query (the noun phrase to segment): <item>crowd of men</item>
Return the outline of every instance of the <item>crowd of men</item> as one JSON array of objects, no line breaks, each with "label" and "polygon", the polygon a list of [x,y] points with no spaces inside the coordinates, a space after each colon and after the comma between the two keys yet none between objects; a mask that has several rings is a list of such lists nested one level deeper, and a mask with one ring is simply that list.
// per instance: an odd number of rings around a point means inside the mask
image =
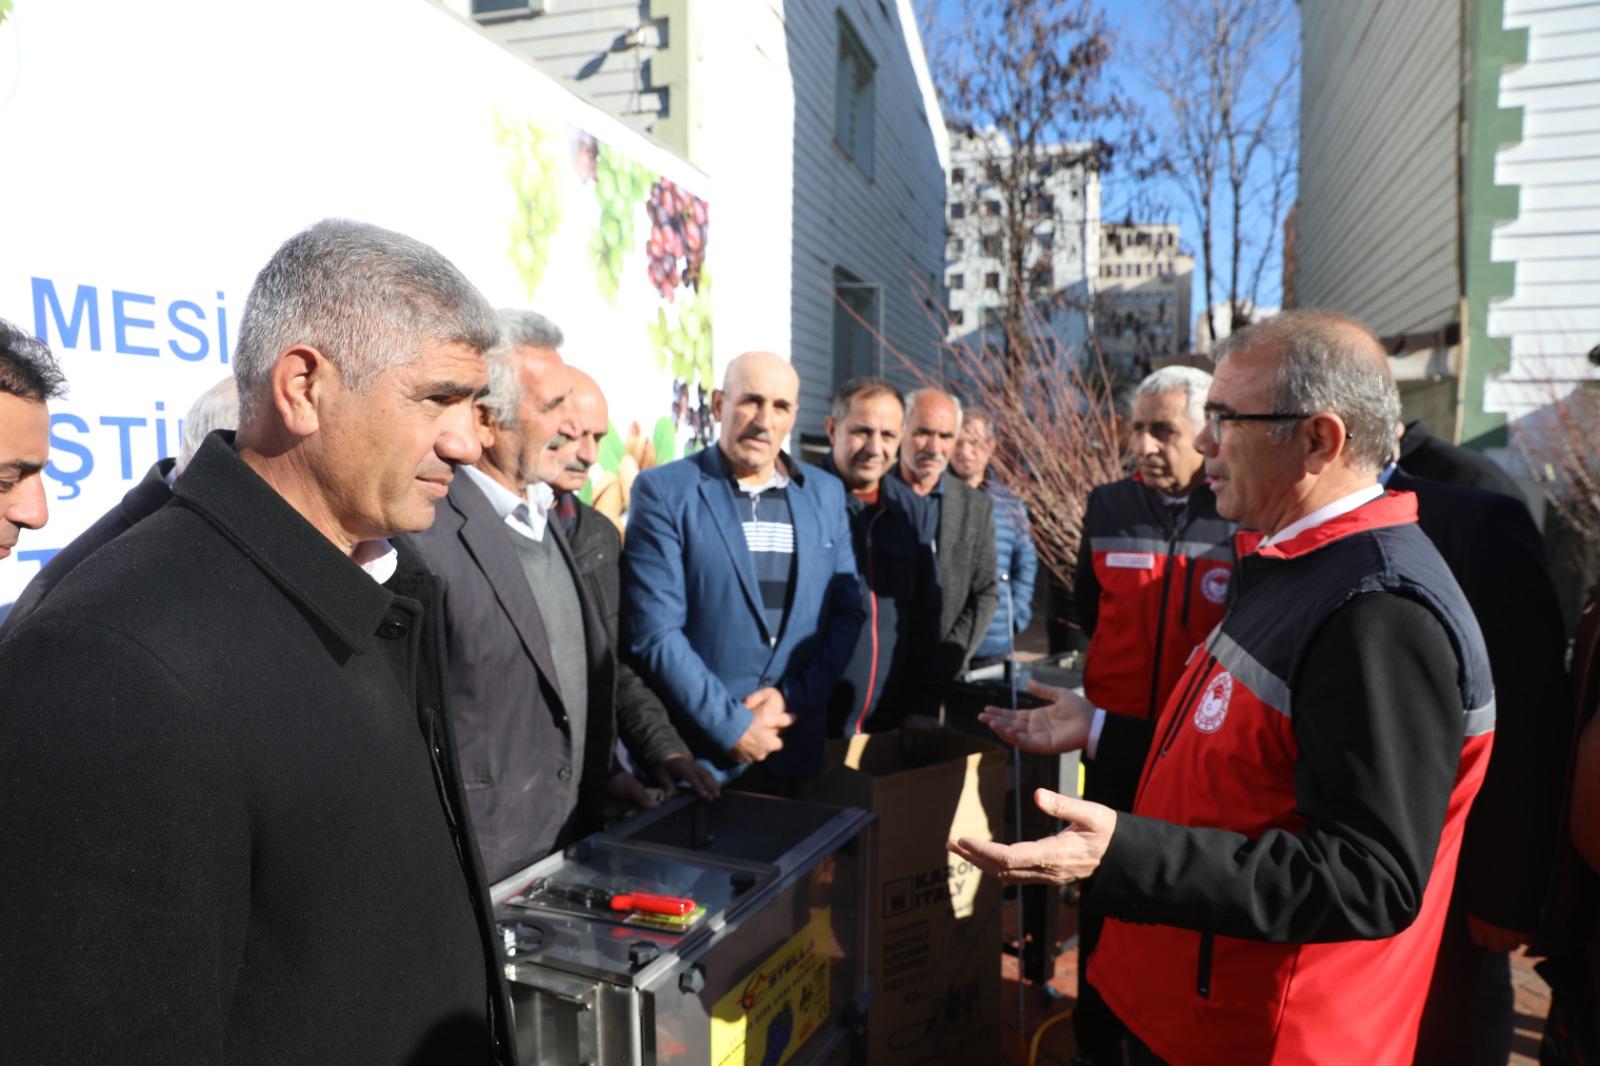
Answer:
[{"label": "crowd of men", "polygon": [[[0,625],[0,908],[0,1029],[17,1061],[514,1061],[516,1057],[487,886],[680,787],[714,802],[727,787],[801,798],[813,793],[829,737],[938,727],[945,688],[972,663],[1010,655],[1031,617],[1037,562],[1026,508],[990,472],[1005,413],[966,408],[950,393],[860,377],[838,388],[824,422],[829,449],[815,466],[783,450],[799,415],[799,376],[776,353],[734,358],[712,400],[717,443],[636,478],[623,529],[580,498],[609,419],[596,378],[565,362],[560,327],[531,310],[495,310],[437,250],[376,226],[328,220],[289,239],[260,273],[247,301],[231,376],[196,402],[178,458],[159,461],[113,510],[49,562]],[[1382,347],[1360,324],[1331,314],[1290,313],[1224,341],[1215,373],[1169,367],[1139,385],[1128,419],[1132,474],[1089,497],[1074,589],[1075,620],[1089,636],[1083,694],[1034,685],[1043,708],[984,712],[998,736],[1030,752],[1087,751],[1086,797],[1039,793],[1039,806],[1071,824],[1041,842],[952,841],[952,850],[1011,883],[1083,881],[1085,978],[1075,1019],[1082,1061],[1479,1061],[1505,1061],[1511,1015],[1506,952],[1536,929],[1559,836],[1572,718],[1561,621],[1531,518],[1516,499],[1431,481],[1459,450],[1405,428]],[[47,520],[48,407],[65,382],[44,345],[0,323],[0,555]]]}]

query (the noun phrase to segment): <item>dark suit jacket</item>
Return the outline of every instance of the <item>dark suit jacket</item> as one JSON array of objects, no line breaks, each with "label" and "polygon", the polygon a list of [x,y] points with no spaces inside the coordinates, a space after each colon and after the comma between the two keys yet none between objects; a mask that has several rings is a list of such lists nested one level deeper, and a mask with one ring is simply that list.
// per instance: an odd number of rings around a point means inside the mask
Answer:
[{"label": "dark suit jacket", "polygon": [[762,687],[779,687],[796,722],[784,735],[784,746],[763,764],[773,775],[794,780],[818,772],[825,743],[827,698],[845,669],[865,618],[841,481],[821,470],[783,456],[791,478],[787,496],[794,528],[795,556],[792,599],[781,632],[771,633],[733,494],[733,485],[719,446],[714,445],[685,458],[642,472],[633,486],[623,564],[623,638],[633,664],[662,698],[696,757],[712,767],[729,768],[728,752],[754,721],[741,700]]},{"label": "dark suit jacket", "polygon": [[[504,521],[470,477],[458,472],[428,531],[405,538],[443,583],[450,699],[467,799],[488,877],[495,882],[600,826],[615,737],[612,701],[615,667],[603,620],[583,581],[577,581],[584,619],[589,675],[589,693],[583,768],[573,766],[569,715],[562,702],[543,618]],[[577,773],[582,773],[578,806],[569,814],[548,799],[549,788]],[[546,528],[571,567],[573,556],[555,521]]]},{"label": "dark suit jacket", "polygon": [[1439,483],[1467,486],[1510,496],[1526,504],[1526,500],[1516,483],[1493,459],[1479,452],[1446,442],[1432,435],[1422,421],[1413,421],[1407,425],[1400,441],[1398,465],[1406,474]]},{"label": "dark suit jacket", "polygon": [[[974,489],[947,471],[941,477],[942,502],[939,506],[937,528],[931,532],[936,546],[942,593],[940,625],[942,668],[947,679],[961,671],[981,643],[1000,602],[993,500],[987,493]],[[925,519],[931,524],[933,508],[928,504]]]},{"label": "dark suit jacket", "polygon": [[1489,657],[1496,697],[1495,739],[1488,770],[1469,819],[1461,851],[1455,900],[1474,916],[1503,927],[1528,932],[1536,928],[1548,888],[1548,877],[1561,825],[1561,789],[1572,735],[1572,700],[1564,667],[1565,631],[1559,605],[1548,574],[1542,538],[1521,502],[1498,493],[1411,477],[1397,469],[1387,487],[1417,494],[1420,525],[1453,572],[1478,620]]},{"label": "dark suit jacket", "polygon": [[[623,661],[617,665],[615,706],[618,733],[638,766],[648,771],[670,756],[690,754],[688,746],[672,725],[664,704],[632,667]],[[574,499],[577,514],[568,537],[573,557],[595,603],[599,605],[613,650],[618,649],[618,626],[621,598],[621,538],[613,521],[582,502]]]},{"label": "dark suit jacket", "polygon": [[100,547],[115,539],[166,504],[174,495],[165,480],[176,460],[168,458],[156,462],[122,500],[53,557],[31,581],[0,623],[0,639],[36,609],[63,578]]},{"label": "dark suit jacket", "polygon": [[464,807],[443,696],[436,582],[403,554],[395,577],[379,587],[233,454],[230,433],[209,436],[176,487],[177,499],[85,560],[0,647],[0,840],[0,1017],[7,1062],[254,1063],[488,1061],[492,1026],[511,1062],[498,947]]}]

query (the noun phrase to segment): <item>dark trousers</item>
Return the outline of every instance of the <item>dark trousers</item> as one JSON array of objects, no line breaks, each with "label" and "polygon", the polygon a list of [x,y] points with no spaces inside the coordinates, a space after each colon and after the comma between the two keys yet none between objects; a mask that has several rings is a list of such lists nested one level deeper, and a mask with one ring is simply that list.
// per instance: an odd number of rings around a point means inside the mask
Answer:
[{"label": "dark trousers", "polygon": [[1078,996],[1072,1019],[1079,1061],[1097,1066],[1114,1066],[1121,1063],[1125,1028],[1087,979],[1087,967],[1104,923],[1104,916],[1090,901],[1093,880],[1084,882],[1078,932]]},{"label": "dark trousers", "polygon": [[1509,1061],[1514,1030],[1514,999],[1508,953],[1485,950],[1471,940],[1464,911],[1454,906],[1449,909],[1435,971],[1424,1010],[1415,1062],[1421,1066],[1504,1066]]}]

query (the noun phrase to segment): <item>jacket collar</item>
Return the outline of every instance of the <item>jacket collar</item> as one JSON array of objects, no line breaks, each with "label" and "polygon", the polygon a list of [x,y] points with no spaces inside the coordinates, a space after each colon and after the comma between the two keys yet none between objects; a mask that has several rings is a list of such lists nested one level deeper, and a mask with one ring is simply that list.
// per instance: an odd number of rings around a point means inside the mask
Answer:
[{"label": "jacket collar", "polygon": [[185,505],[202,515],[288,595],[336,635],[350,651],[361,652],[383,621],[395,598],[310,524],[236,454],[231,430],[210,433],[174,487],[174,495]]},{"label": "jacket collar", "polygon": [[1408,492],[1387,491],[1382,495],[1354,509],[1303,531],[1286,541],[1264,547],[1259,547],[1266,535],[1258,531],[1241,531],[1236,536],[1236,548],[1240,559],[1252,553],[1262,558],[1291,559],[1310,554],[1330,544],[1358,533],[1416,522],[1418,512],[1415,494]]},{"label": "jacket collar", "polygon": [[[733,475],[720,448],[719,444],[713,443],[691,457],[697,461],[704,477],[733,481]],[[803,488],[805,483],[804,464],[798,463],[784,450],[779,451],[780,460],[792,486]]]}]

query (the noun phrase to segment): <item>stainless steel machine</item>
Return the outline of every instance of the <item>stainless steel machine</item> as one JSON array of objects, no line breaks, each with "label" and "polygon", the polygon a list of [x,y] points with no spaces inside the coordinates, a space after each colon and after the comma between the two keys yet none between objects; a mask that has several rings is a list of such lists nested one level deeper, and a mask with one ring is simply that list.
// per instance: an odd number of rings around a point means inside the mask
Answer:
[{"label": "stainless steel machine", "polygon": [[530,866],[492,887],[516,1016],[518,1050],[524,1063],[601,1066],[773,1066],[858,1062],[869,998],[867,942],[877,825],[869,812],[726,791],[715,805],[683,795]]}]

